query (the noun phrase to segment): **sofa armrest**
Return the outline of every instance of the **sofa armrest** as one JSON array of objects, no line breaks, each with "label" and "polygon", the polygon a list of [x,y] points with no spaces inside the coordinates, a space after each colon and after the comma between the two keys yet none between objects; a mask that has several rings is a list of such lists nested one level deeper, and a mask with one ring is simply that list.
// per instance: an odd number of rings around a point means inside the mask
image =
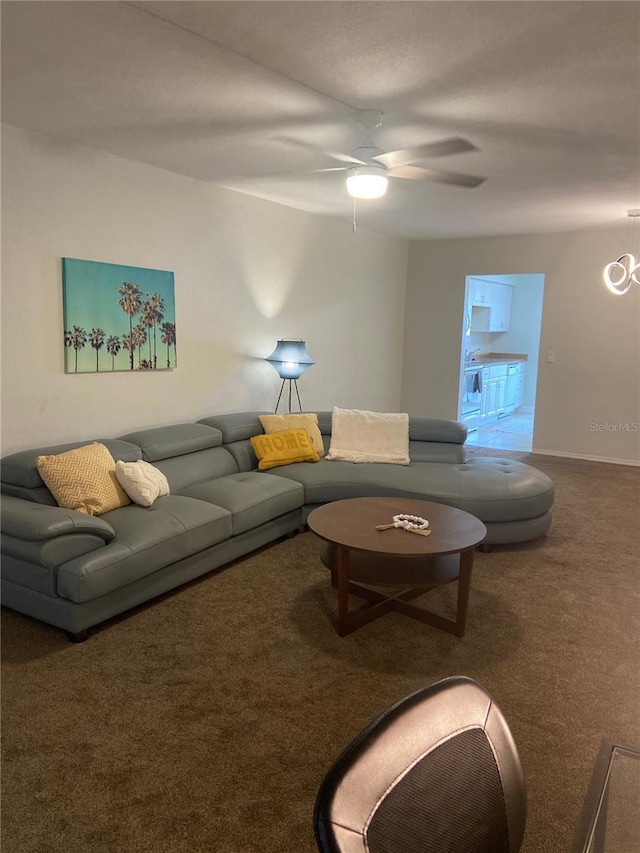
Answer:
[{"label": "sofa armrest", "polygon": [[103,519],[60,507],[54,507],[24,500],[10,496],[3,496],[1,503],[1,516],[2,532],[12,538],[34,542],[41,542],[63,536],[76,535],[97,537],[107,543],[115,538],[115,530]]}]

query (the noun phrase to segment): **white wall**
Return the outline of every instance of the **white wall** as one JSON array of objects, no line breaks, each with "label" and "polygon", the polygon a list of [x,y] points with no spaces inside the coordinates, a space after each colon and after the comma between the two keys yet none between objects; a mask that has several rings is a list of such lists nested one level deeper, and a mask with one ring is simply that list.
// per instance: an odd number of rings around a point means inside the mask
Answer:
[{"label": "white wall", "polygon": [[[115,436],[134,429],[197,419],[218,412],[273,409],[281,381],[265,360],[281,337],[303,337],[316,364],[298,382],[304,409],[329,409],[334,405],[397,411],[400,405],[407,242],[363,231],[353,234],[348,224],[291,209],[49,137],[4,125],[2,134],[2,453],[83,438]],[[62,256],[174,271],[175,275],[178,369],[168,372],[64,374],[61,263]]]},{"label": "white wall", "polygon": [[412,242],[410,246],[406,306],[402,409],[425,416],[456,417],[457,405],[461,325],[466,275],[484,275],[545,273],[545,282],[540,349],[555,351],[555,363],[539,363],[533,448],[540,452],[632,463],[640,461],[640,303],[640,287],[635,286],[623,298],[610,294],[602,283],[602,268],[625,250],[629,227],[625,222],[618,227],[563,234]]}]

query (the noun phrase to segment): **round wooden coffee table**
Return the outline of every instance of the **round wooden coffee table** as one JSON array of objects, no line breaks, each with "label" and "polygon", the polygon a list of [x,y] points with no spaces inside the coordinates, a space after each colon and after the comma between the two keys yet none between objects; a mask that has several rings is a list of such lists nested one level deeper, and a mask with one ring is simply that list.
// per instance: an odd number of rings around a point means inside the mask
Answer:
[{"label": "round wooden coffee table", "polygon": [[[344,636],[388,612],[394,610],[459,636],[464,634],[475,548],[486,536],[486,527],[477,518],[461,510],[438,503],[392,497],[346,499],[328,503],[313,510],[308,516],[307,523],[312,532],[327,543],[323,552],[323,561],[331,569],[332,582],[338,591],[338,634]],[[423,608],[412,605],[409,601],[435,587],[458,580],[456,620],[450,620]],[[423,536],[396,527],[379,532],[375,526],[390,523],[396,514],[409,514],[428,519],[431,535]],[[350,593],[368,600],[368,604],[350,613],[348,599]],[[389,586],[402,589],[389,595],[363,584],[379,587]]]}]

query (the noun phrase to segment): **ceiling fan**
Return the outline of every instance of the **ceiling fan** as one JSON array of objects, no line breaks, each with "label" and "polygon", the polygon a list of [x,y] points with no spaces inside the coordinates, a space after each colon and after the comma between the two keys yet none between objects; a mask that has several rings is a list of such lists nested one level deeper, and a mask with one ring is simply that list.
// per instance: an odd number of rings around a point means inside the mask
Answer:
[{"label": "ceiling fan", "polygon": [[451,138],[410,148],[386,152],[377,147],[373,138],[374,131],[382,125],[382,111],[367,109],[359,111],[356,117],[356,123],[364,132],[364,140],[347,155],[328,154],[334,159],[344,162],[346,166],[317,170],[322,171],[347,171],[347,190],[350,196],[357,199],[379,198],[385,194],[389,178],[395,178],[444,183],[469,188],[477,187],[487,179],[481,177],[434,169],[416,164],[423,159],[454,155],[479,150],[463,138]]}]

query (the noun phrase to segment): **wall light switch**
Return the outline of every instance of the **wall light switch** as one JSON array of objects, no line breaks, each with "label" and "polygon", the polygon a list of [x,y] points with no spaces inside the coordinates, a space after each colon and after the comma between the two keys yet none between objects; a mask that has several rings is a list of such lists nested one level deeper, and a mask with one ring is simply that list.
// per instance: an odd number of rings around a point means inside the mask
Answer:
[{"label": "wall light switch", "polygon": [[554,363],[555,359],[555,352],[547,349],[546,354],[546,362],[549,363]]}]

